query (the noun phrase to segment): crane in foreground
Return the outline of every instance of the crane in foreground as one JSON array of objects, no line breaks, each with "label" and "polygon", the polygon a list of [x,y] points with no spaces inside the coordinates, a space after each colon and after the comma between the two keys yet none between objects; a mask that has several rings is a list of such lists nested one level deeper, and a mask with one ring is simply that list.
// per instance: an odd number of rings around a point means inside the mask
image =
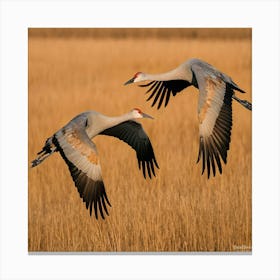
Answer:
[{"label": "crane in foreground", "polygon": [[153,118],[136,108],[128,113],[117,117],[109,117],[94,111],[89,111],[79,114],[63,127],[46,140],[45,145],[39,153],[36,159],[31,162],[31,168],[38,165],[55,152],[59,152],[62,157],[67,164],[73,180],[81,197],[86,204],[86,208],[90,210],[90,215],[92,215],[92,206],[93,204],[96,219],[98,219],[98,209],[102,218],[104,219],[103,209],[108,216],[107,205],[111,206],[106,193],[102,177],[96,145],[90,140],[98,135],[106,135],[116,137],[130,145],[136,152],[139,169],[141,168],[145,179],[147,171],[149,177],[155,176],[155,167],[159,168],[150,140],[140,124],[133,119]]},{"label": "crane in foreground", "polygon": [[142,87],[149,87],[146,93],[150,93],[147,102],[153,98],[152,107],[157,103],[157,109],[159,109],[163,103],[166,108],[171,96],[175,96],[184,89],[191,85],[199,89],[198,106],[199,134],[199,150],[197,164],[202,156],[202,175],[207,166],[207,174],[209,179],[212,169],[213,177],[216,173],[216,165],[221,175],[222,169],[221,158],[226,165],[227,161],[227,152],[229,149],[232,125],[232,99],[236,101],[249,110],[252,110],[252,105],[248,101],[239,99],[234,93],[234,90],[244,93],[231,78],[211,65],[199,59],[194,58],[188,60],[171,71],[159,74],[149,74],[141,72],[137,72],[131,79],[127,81],[124,85],[145,81],[151,82],[139,86]]}]

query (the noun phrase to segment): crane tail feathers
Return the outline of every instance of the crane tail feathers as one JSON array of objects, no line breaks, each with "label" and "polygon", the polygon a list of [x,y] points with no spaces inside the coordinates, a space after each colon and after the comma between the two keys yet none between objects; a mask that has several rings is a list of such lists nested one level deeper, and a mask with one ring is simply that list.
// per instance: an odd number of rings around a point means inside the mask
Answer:
[{"label": "crane tail feathers", "polygon": [[48,138],[45,144],[45,145],[40,152],[37,153],[37,158],[31,162],[31,166],[32,168],[38,165],[44,161],[47,158],[55,152],[57,151],[57,149],[53,143],[52,141],[53,137],[49,137],[51,138]]},{"label": "crane tail feathers", "polygon": [[251,111],[252,109],[252,104],[246,100],[242,100],[237,97],[238,96],[233,95],[232,98],[238,102],[240,104],[247,109]]}]

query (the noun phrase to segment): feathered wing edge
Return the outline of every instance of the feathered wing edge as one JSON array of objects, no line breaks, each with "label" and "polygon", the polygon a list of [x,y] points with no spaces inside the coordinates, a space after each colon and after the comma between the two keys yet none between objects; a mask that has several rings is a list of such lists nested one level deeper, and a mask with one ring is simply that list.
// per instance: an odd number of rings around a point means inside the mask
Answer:
[{"label": "feathered wing edge", "polygon": [[107,129],[101,132],[100,135],[106,135],[116,137],[125,142],[133,148],[136,152],[137,157],[138,161],[138,165],[139,169],[142,169],[143,175],[146,179],[146,171],[151,179],[152,175],[156,176],[155,171],[155,167],[159,168],[153,149],[152,145],[148,137],[142,127],[140,123],[133,121],[126,121],[113,127]]},{"label": "feathered wing edge", "polygon": [[204,138],[200,137],[199,145],[199,149],[197,163],[199,162],[202,156],[202,175],[207,167],[207,175],[209,179],[212,169],[213,177],[216,173],[216,164],[218,167],[220,174],[222,174],[222,169],[221,158],[226,165],[227,161],[227,152],[229,149],[231,139],[232,119],[232,99],[233,91],[230,85],[227,84],[222,107],[216,120],[212,133],[209,137]]},{"label": "feathered wing edge", "polygon": [[104,184],[102,180],[95,181],[88,177],[84,172],[80,170],[68,159],[60,145],[58,140],[55,135],[53,138],[53,142],[57,148],[57,149],[68,166],[70,173],[81,198],[82,198],[86,205],[86,209],[89,209],[91,216],[92,214],[92,206],[94,207],[94,211],[96,219],[98,219],[98,209],[102,219],[106,219],[103,212],[103,208],[107,215],[109,215],[106,204],[107,203],[110,207],[111,205],[108,198],[106,193]]},{"label": "feathered wing edge", "polygon": [[174,97],[179,92],[191,85],[190,83],[184,80],[170,80],[168,81],[152,81],[148,83],[143,85],[139,85],[139,87],[151,87],[147,90],[146,94],[147,93],[151,92],[150,96],[148,97],[146,101],[148,101],[154,98],[152,105],[151,104],[152,107],[158,102],[157,110],[158,108],[159,110],[165,99],[164,107],[165,105],[165,108],[168,104],[170,99],[171,93]]}]

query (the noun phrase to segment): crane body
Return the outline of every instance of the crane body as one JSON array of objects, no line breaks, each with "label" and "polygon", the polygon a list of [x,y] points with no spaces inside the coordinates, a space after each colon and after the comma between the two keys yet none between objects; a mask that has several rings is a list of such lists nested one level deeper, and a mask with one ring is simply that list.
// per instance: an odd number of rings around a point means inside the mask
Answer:
[{"label": "crane body", "polygon": [[246,100],[239,99],[234,93],[234,91],[245,93],[230,77],[206,62],[196,58],[192,58],[181,64],[173,70],[159,74],[151,74],[138,72],[130,79],[124,85],[146,81],[151,81],[146,84],[140,85],[140,87],[149,87],[146,93],[150,93],[147,102],[153,98],[152,107],[157,104],[157,110],[164,104],[165,108],[168,104],[171,96],[175,96],[188,86],[193,86],[199,90],[198,105],[199,137],[199,150],[197,162],[202,161],[202,175],[207,168],[207,174],[209,179],[211,172],[215,176],[217,167],[222,174],[222,166],[221,161],[227,164],[227,153],[231,139],[232,119],[232,100],[236,101],[247,109],[252,111],[252,104]]},{"label": "crane body", "polygon": [[92,206],[94,207],[95,217],[98,218],[98,212],[104,220],[104,215],[103,210],[108,215],[107,205],[111,206],[106,193],[102,177],[96,145],[90,140],[98,135],[106,135],[116,137],[130,145],[136,152],[139,167],[142,171],[145,178],[147,173],[150,178],[155,175],[155,167],[159,168],[154,153],[151,143],[140,123],[136,122],[135,119],[142,118],[153,118],[136,108],[124,115],[115,117],[110,117],[94,111],[88,111],[80,114],[46,140],[45,145],[39,153],[36,159],[32,161],[31,167],[34,167],[38,165],[55,152],[59,152],[67,164],[73,180],[80,194],[80,196],[86,204],[86,208],[90,210],[90,216],[92,213]]}]

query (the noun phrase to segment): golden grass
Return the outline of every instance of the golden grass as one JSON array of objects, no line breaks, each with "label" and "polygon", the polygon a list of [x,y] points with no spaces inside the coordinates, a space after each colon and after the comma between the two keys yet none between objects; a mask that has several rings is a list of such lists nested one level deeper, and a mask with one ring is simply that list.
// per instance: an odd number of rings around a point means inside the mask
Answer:
[{"label": "golden grass", "polygon": [[128,145],[112,137],[100,136],[94,139],[99,151],[104,181],[111,204],[110,214],[105,221],[90,217],[73,183],[67,167],[59,154],[55,154],[37,167],[29,170],[29,214],[28,237],[29,251],[158,251],[236,251],[251,248],[251,158],[251,113],[238,104],[233,104],[233,121],[232,139],[228,156],[228,163],[223,169],[224,173],[208,180],[206,175],[201,176],[201,164],[197,165],[198,141],[197,89],[189,88],[171,100],[168,107],[159,111],[150,107],[151,103],[145,102],[144,90],[134,85],[124,87],[123,83],[138,71],[157,73],[169,70],[191,57],[198,57],[214,65],[219,69],[230,75],[239,86],[246,91],[246,95],[237,95],[251,101],[251,40],[218,40],[176,39],[169,40],[157,39],[55,39],[29,38],[29,162],[35,158],[36,154],[42,147],[46,139],[78,113],[88,110],[95,110],[108,115],[120,115],[135,107],[139,107],[144,111],[154,116],[155,120],[143,120],[142,124],[152,142],[160,167],[155,178],[145,180],[138,170],[135,153]]}]

